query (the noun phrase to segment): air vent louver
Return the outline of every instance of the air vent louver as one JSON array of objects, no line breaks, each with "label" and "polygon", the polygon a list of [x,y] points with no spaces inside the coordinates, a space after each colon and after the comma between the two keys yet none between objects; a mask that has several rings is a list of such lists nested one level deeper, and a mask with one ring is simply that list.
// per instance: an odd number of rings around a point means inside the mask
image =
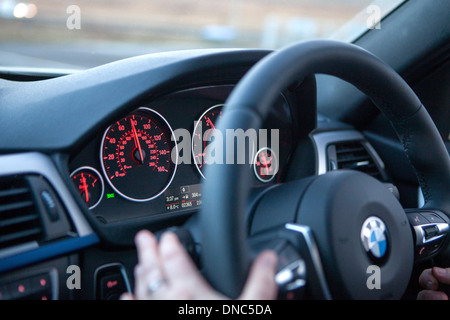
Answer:
[{"label": "air vent louver", "polygon": [[35,240],[40,240],[43,235],[43,230],[40,217],[36,208],[30,188],[25,178],[23,177],[4,177],[0,178],[0,249],[7,247],[16,245]]},{"label": "air vent louver", "polygon": [[351,169],[363,172],[376,178],[376,179],[383,180],[382,175],[374,160],[361,141],[349,141],[347,142],[342,142],[333,144],[328,147],[328,156],[329,170],[344,169]]}]

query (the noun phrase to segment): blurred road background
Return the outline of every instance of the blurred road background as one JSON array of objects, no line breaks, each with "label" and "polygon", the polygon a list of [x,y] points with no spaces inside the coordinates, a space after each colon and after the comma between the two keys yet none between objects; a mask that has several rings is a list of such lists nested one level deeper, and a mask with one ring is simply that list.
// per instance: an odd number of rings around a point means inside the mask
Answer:
[{"label": "blurred road background", "polygon": [[[131,1],[117,0],[32,0],[25,2],[14,0],[0,0],[0,65],[20,67],[44,67],[77,69],[95,66],[126,57],[156,52],[197,48],[231,47],[260,48],[278,48],[293,42],[315,38],[328,38],[353,17],[370,4],[374,0],[135,0]],[[358,22],[353,21],[354,25],[347,25],[347,33],[339,36],[350,37],[364,28],[365,18]],[[73,11],[67,12],[67,8],[74,5],[79,9],[79,29],[70,29],[68,25],[72,26],[76,18]]]}]

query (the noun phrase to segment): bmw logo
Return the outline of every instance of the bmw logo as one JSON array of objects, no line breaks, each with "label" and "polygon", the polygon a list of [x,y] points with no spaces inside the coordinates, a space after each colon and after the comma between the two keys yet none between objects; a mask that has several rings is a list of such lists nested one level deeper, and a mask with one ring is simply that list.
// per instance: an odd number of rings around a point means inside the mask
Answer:
[{"label": "bmw logo", "polygon": [[379,217],[371,216],[365,220],[362,226],[361,233],[361,240],[364,248],[368,255],[376,259],[382,259],[386,255],[388,247],[388,242],[386,225]]}]

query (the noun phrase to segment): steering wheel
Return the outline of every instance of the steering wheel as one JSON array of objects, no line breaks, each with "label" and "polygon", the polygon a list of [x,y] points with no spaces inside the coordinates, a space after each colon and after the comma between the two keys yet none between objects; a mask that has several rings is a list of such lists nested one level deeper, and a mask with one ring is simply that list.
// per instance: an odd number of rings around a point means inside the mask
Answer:
[{"label": "steering wheel", "polygon": [[[283,184],[266,192],[261,200],[252,208],[253,220],[260,224],[258,237],[275,241],[287,230],[296,233],[302,240],[313,267],[307,268],[308,279],[323,289],[321,298],[367,299],[400,298],[406,289],[412,273],[418,241],[405,211],[389,190],[379,181],[362,173],[348,170],[339,170],[297,181]],[[228,99],[217,129],[224,133],[229,129],[259,129],[279,93],[295,82],[314,74],[332,75],[352,84],[368,96],[392,124],[415,171],[425,198],[425,205],[413,213],[433,212],[447,224],[447,233],[450,213],[450,163],[449,156],[441,137],[425,108],[410,87],[394,70],[370,53],[352,44],[320,40],[297,44],[273,53],[263,59],[253,67],[237,85]],[[202,232],[202,258],[206,276],[214,288],[231,297],[237,297],[242,289],[251,259],[249,243],[256,235],[249,237],[246,216],[249,209],[249,166],[235,163],[226,165],[214,164],[207,167],[203,193],[203,206],[200,217]],[[373,290],[367,284],[369,266],[378,266],[380,273],[380,288]],[[306,261],[305,252],[296,248]],[[440,252],[448,244],[440,245]],[[223,154],[227,151],[223,142]]]}]

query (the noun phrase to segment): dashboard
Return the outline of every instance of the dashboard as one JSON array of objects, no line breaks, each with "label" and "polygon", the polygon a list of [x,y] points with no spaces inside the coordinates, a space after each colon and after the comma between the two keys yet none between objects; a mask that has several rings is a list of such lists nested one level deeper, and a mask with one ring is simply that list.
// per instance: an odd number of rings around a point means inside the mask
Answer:
[{"label": "dashboard", "polygon": [[[71,74],[58,71],[0,70],[1,104],[0,137],[0,298],[5,299],[113,299],[123,291],[133,291],[133,269],[137,262],[133,239],[137,231],[147,229],[158,234],[171,226],[190,233],[195,243],[194,250],[202,251],[202,234],[197,212],[202,206],[202,185],[208,175],[204,171],[207,166],[202,159],[209,145],[206,132],[220,119],[222,106],[235,86],[253,65],[271,52],[264,50],[230,50],[215,49],[173,52],[137,57]],[[417,208],[417,178],[390,124],[369,101],[365,103],[354,93],[333,82],[321,82],[319,76],[293,84],[279,95],[263,128],[279,131],[280,145],[278,156],[248,167],[253,193],[262,197],[271,190],[284,193],[283,185],[307,177],[321,175],[333,170],[350,168],[362,171],[386,183],[392,182],[399,190],[401,204],[406,208]],[[428,110],[450,151],[448,36],[444,31],[446,18],[441,7],[415,3],[404,5],[399,12],[414,13],[406,20],[402,18],[393,23],[394,13],[385,20],[383,29],[360,38],[356,43],[379,56],[409,81]],[[250,232],[254,235],[270,224],[273,228],[297,218],[284,219],[281,206],[272,211],[267,204],[267,210],[252,218]],[[407,21],[412,29],[418,29],[417,19],[423,19],[424,8],[430,11],[435,25],[422,32],[401,33]],[[68,289],[69,267],[76,265],[82,270],[81,290]],[[110,280],[123,281],[121,290],[101,292]],[[272,155],[268,149],[251,148],[251,158],[258,159],[258,150],[267,159]],[[194,140],[198,133],[203,139]],[[41,279],[47,285],[40,287]],[[178,161],[172,162],[173,153]]]},{"label": "dashboard", "polygon": [[[122,116],[105,128],[100,128],[94,136],[69,162],[70,177],[82,200],[96,218],[104,224],[142,217],[156,217],[165,218],[195,212],[201,207],[202,199],[201,183],[205,178],[205,169],[208,165],[207,155],[214,156],[215,151],[211,146],[215,126],[221,117],[225,100],[233,89],[233,85],[218,85],[187,89],[168,94],[138,106],[132,112]],[[253,160],[248,169],[251,173],[252,184],[254,188],[264,188],[281,182],[286,172],[288,161],[294,149],[294,141],[295,127],[292,120],[291,107],[281,92],[264,126],[264,137],[267,142],[262,147],[262,141],[254,141],[250,135],[246,136],[245,142],[249,157]],[[279,142],[278,152],[272,152],[271,146],[272,134],[276,134]]]},{"label": "dashboard", "polygon": [[[235,85],[255,62],[265,56],[266,52],[231,52],[180,53],[180,57],[143,57],[48,80],[31,82],[5,82],[4,108],[0,128],[1,135],[15,139],[0,139],[0,174],[6,195],[27,190],[25,203],[35,204],[37,215],[44,222],[31,226],[42,231],[35,236],[23,238],[0,248],[2,255],[0,289],[5,285],[43,274],[56,275],[51,281],[59,291],[52,289],[53,298],[97,298],[98,288],[111,272],[133,282],[132,268],[137,263],[133,240],[137,231],[145,228],[157,232],[172,227],[186,227],[197,244],[202,242],[195,213],[202,207],[202,184],[208,176],[204,171],[208,165],[203,158],[210,145],[208,132],[220,119],[223,106]],[[391,182],[387,169],[399,167],[398,163],[392,164],[388,162],[394,153],[386,148],[389,143],[378,143],[373,134],[359,131],[354,127],[317,114],[315,77],[310,77],[280,93],[262,127],[269,133],[276,131],[279,135],[279,152],[275,157],[269,150],[272,146],[249,148],[253,163],[248,168],[253,193],[262,196],[266,190],[278,189],[284,183],[338,169],[353,168],[374,176],[384,182]],[[83,271],[83,291],[75,294],[66,288],[67,266],[80,265]],[[260,219],[265,219],[275,226],[282,221],[281,215],[269,210],[252,221],[252,232],[257,233]],[[28,189],[21,185],[9,185],[12,176],[29,185]],[[54,220],[51,204],[59,202],[58,219]],[[15,221],[23,221],[20,215]]]}]

